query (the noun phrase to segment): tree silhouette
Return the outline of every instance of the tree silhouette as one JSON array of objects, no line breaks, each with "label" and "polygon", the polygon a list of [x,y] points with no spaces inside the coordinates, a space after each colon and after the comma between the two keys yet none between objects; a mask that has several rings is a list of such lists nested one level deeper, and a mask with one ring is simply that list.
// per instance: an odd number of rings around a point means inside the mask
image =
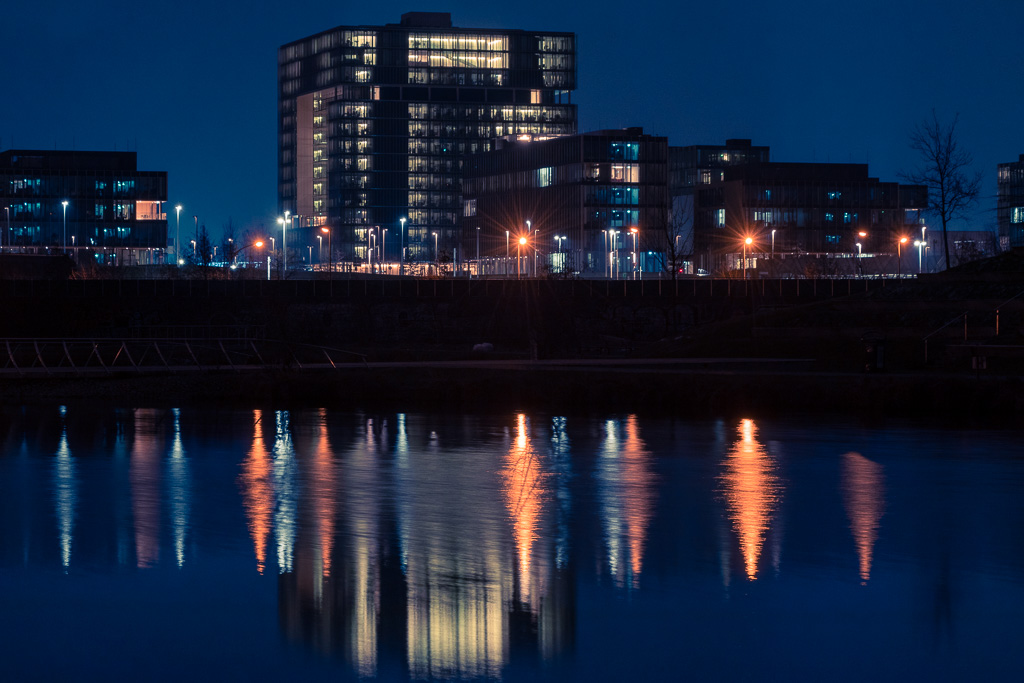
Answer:
[{"label": "tree silhouette", "polygon": [[910,148],[919,154],[920,165],[913,172],[901,174],[911,183],[926,186],[928,190],[928,213],[938,217],[941,222],[946,268],[950,269],[950,254],[947,226],[953,219],[965,217],[967,210],[977,201],[980,189],[982,174],[971,170],[973,156],[960,146],[956,131],[959,115],[955,115],[948,125],[941,121],[933,108],[931,118],[917,123],[910,135]]}]

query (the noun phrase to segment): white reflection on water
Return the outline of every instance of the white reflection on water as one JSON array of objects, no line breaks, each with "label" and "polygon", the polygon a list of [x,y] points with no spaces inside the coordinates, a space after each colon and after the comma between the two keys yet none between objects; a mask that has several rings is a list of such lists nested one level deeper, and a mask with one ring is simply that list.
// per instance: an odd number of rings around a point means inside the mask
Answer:
[{"label": "white reflection on water", "polygon": [[180,425],[180,409],[173,409],[172,413],[174,420],[172,441],[168,468],[170,507],[176,563],[178,567],[183,567],[185,560],[185,546],[191,503],[191,475],[188,461],[183,448]]},{"label": "white reflection on water", "polygon": [[[67,426],[63,423],[60,440],[56,454],[56,458],[54,474],[54,484],[56,508],[62,564],[65,569],[69,568],[71,558],[75,509],[77,501],[77,493],[76,466],[71,454],[67,438]],[[66,413],[66,408],[61,405],[60,410],[62,421]]]},{"label": "white reflection on water", "polygon": [[842,461],[842,486],[844,503],[857,549],[861,581],[865,584],[870,578],[873,551],[884,510],[884,475],[882,466],[855,452],[843,454]]},{"label": "white reflection on water", "polygon": [[273,476],[277,499],[277,504],[274,516],[274,528],[276,537],[278,572],[292,572],[296,537],[299,493],[297,482],[298,468],[290,434],[289,415],[288,411],[276,411],[275,416],[275,439],[273,449]]},{"label": "white reflection on water", "polygon": [[638,419],[631,414],[625,421],[607,420],[605,426],[605,436],[598,457],[596,477],[600,494],[602,517],[610,573],[618,586],[638,587],[642,570],[647,531],[653,515],[656,478],[651,469],[651,456],[639,434]]},{"label": "white reflection on water", "polygon": [[776,464],[763,445],[757,439],[757,428],[753,420],[743,419],[737,427],[738,438],[725,459],[725,471],[721,476],[722,487],[734,531],[738,537],[747,579],[756,580],[761,552],[774,515],[780,504],[782,493],[781,481],[775,472]]},{"label": "white reflection on water", "polygon": [[412,678],[499,677],[509,652],[509,627],[506,606],[512,601],[515,560],[508,555],[506,516],[494,469],[495,453],[476,449],[441,448],[436,437],[406,459],[395,459],[400,540],[405,558],[407,597],[407,664]]}]

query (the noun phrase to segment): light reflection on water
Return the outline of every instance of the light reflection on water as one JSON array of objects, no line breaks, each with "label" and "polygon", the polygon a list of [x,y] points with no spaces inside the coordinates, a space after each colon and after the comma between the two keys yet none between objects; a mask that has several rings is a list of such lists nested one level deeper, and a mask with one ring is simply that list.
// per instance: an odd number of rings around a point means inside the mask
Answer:
[{"label": "light reflection on water", "polygon": [[[826,654],[845,651],[858,628],[886,630],[877,613],[925,633],[912,587],[938,575],[944,643],[1001,672],[999,616],[1008,604],[1024,608],[1024,554],[1014,543],[985,543],[975,527],[983,517],[985,540],[1018,536],[1024,490],[1023,462],[998,435],[977,435],[986,459],[946,451],[939,462],[922,457],[957,442],[936,438],[916,456],[905,451],[917,432],[875,435],[851,428],[807,432],[746,419],[714,425],[643,420],[633,415],[595,420],[518,414],[500,418],[433,418],[419,414],[359,415],[256,410],[207,418],[184,410],[139,409],[99,415],[63,409],[1,414],[0,490],[3,501],[0,577],[14,576],[40,592],[79,590],[80,611],[62,610],[60,619],[87,624],[92,612],[87,577],[124,576],[125,570],[151,576],[150,591],[130,598],[157,609],[161,590],[184,590],[182,580],[219,582],[212,609],[242,641],[257,638],[250,619],[231,620],[231,604],[265,605],[262,622],[322,659],[293,661],[285,648],[266,642],[257,661],[294,668],[335,661],[354,677],[409,678],[602,678],[655,673],[679,663],[675,647],[653,648],[660,638],[691,643],[693,662],[724,647],[729,626],[757,620],[777,603],[776,632],[802,633],[807,619],[822,620],[821,605],[852,600],[833,623],[834,639],[823,643],[819,674],[836,672]],[[929,643],[910,642],[904,655],[922,666],[935,666]],[[922,494],[948,493],[950,462],[963,469],[954,497]],[[783,639],[775,642],[770,660],[788,647],[794,661],[806,655]],[[20,488],[48,490],[48,512]],[[145,638],[125,620],[121,639]],[[954,666],[931,670],[938,679],[962,671]],[[933,561],[935,547],[958,553]],[[726,597],[712,587],[717,583],[732,587]],[[996,504],[1004,515],[982,514]],[[198,639],[191,648],[217,647]]]}]

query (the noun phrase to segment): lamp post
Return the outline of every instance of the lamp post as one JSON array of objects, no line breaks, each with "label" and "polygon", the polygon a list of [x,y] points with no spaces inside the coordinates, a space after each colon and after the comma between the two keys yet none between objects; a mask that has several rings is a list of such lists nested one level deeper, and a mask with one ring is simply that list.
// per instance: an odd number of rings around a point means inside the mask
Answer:
[{"label": "lamp post", "polygon": [[637,253],[637,228],[631,226],[630,230],[633,234],[633,253],[632,262],[630,265],[633,269],[633,280],[637,280],[637,272],[640,268],[640,261],[639,256]]},{"label": "lamp post", "polygon": [[431,233],[434,238],[435,245],[434,256],[435,270],[435,274],[437,274],[439,270],[438,240],[438,235],[436,231]]},{"label": "lamp post", "polygon": [[[529,238],[532,229],[532,225],[531,220],[528,219],[524,222],[526,222],[527,230],[527,237]],[[528,277],[529,275],[529,268],[527,268],[528,272]],[[536,275],[536,273],[533,274]]]},{"label": "lamp post", "polygon": [[509,245],[509,232],[510,231],[506,230],[506,256],[504,270],[504,274],[507,279],[508,276]]},{"label": "lamp post", "polygon": [[927,227],[922,224],[921,231],[921,241],[924,249],[927,249],[926,234]]},{"label": "lamp post", "polygon": [[386,263],[386,238],[387,230],[385,227],[382,231],[382,237],[380,258],[379,260],[381,264],[382,268],[382,274],[384,271],[384,266]]},{"label": "lamp post", "polygon": [[193,248],[193,255],[194,259],[196,258],[197,248],[197,244],[196,240],[191,240],[190,242]]},{"label": "lamp post", "polygon": [[180,214],[183,207],[180,203],[175,206],[176,216],[176,228],[175,251],[175,255],[176,261],[179,261],[178,265],[180,266]]},{"label": "lamp post", "polygon": [[743,279],[746,280],[747,278],[747,249],[753,242],[752,238],[748,236],[744,239],[743,244]]},{"label": "lamp post", "polygon": [[322,235],[317,235],[318,243],[318,267],[322,265]]},{"label": "lamp post", "polygon": [[480,228],[478,225],[476,228],[476,253],[477,273],[478,279],[481,273],[480,254]]},{"label": "lamp post", "polygon": [[856,245],[858,252],[858,257],[862,257],[862,245],[859,241]]},{"label": "lamp post", "polygon": [[610,273],[612,278],[617,279],[619,274],[618,249],[616,238],[620,231],[614,230],[609,230],[610,256],[611,256]]},{"label": "lamp post", "polygon": [[194,220],[194,225],[195,235],[194,233],[195,240],[198,240],[198,217],[199,216],[195,215],[193,216]]},{"label": "lamp post", "polygon": [[404,274],[405,248],[405,223],[408,218],[402,217],[401,219],[400,217],[401,231],[400,239],[401,247],[400,276]]},{"label": "lamp post", "polygon": [[63,235],[62,250],[66,253],[66,212],[69,201],[65,200],[61,202],[63,209]]},{"label": "lamp post", "polygon": [[329,279],[333,280],[333,266],[332,259],[333,255],[332,250],[332,234],[331,230],[327,227],[321,227],[321,232],[327,234],[329,241]]},{"label": "lamp post", "polygon": [[771,259],[774,260],[774,255],[775,239],[776,229],[771,229]]},{"label": "lamp post", "polygon": [[903,244],[907,243],[908,239],[906,236],[901,236],[897,242],[898,252],[898,259],[897,263],[898,273],[898,278],[901,278],[901,249]]},{"label": "lamp post", "polygon": [[257,241],[253,243],[248,245],[247,245],[236,252],[233,255],[232,263],[230,267],[232,269],[237,269],[237,256],[243,253],[247,249],[253,247],[258,248],[262,248],[264,243],[261,241]]},{"label": "lamp post", "polygon": [[914,246],[918,247],[919,255],[919,274],[923,273],[922,272],[923,264],[923,249],[924,242],[920,240],[914,240]]},{"label": "lamp post", "polygon": [[312,249],[311,245],[307,245],[308,251],[308,261],[310,265],[310,268],[312,268]]},{"label": "lamp post", "polygon": [[521,246],[526,245],[527,241],[526,236],[521,236],[517,243],[517,280],[520,279],[521,258],[520,254],[520,250]]}]

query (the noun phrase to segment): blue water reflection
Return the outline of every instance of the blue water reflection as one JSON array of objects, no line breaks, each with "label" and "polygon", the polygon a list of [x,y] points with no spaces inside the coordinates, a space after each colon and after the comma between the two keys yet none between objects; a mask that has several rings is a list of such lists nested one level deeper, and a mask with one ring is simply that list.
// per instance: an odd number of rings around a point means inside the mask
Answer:
[{"label": "blue water reflection", "polygon": [[993,679],[1013,677],[1023,663],[1017,614],[1024,608],[1024,453],[1017,433],[819,425],[742,420],[711,422],[648,420],[632,415],[580,418],[522,413],[503,416],[447,416],[263,410],[209,414],[185,409],[111,409],[59,406],[0,410],[0,600],[5,614],[3,663],[10,679],[59,677],[153,679],[329,676],[342,679],[665,680],[680,679]]}]

